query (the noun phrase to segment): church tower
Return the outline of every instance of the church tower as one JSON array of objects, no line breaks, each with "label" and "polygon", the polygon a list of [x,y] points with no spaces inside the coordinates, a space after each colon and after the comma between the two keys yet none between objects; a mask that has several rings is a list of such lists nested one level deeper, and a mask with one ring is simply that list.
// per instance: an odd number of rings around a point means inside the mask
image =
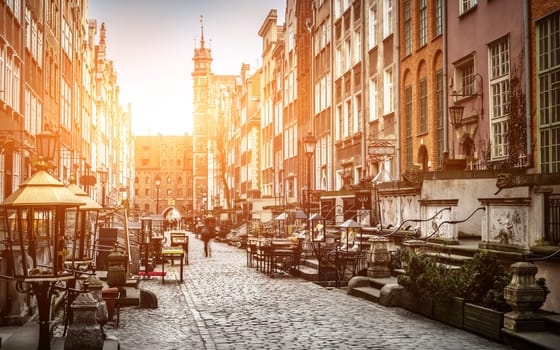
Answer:
[{"label": "church tower", "polygon": [[195,42],[194,58],[194,70],[192,74],[193,82],[193,177],[193,211],[194,215],[199,216],[204,215],[204,211],[208,209],[208,167],[209,135],[210,109],[209,91],[210,86],[212,57],[210,48],[205,47],[203,16],[200,17],[201,31],[201,36],[200,45],[197,49]]}]

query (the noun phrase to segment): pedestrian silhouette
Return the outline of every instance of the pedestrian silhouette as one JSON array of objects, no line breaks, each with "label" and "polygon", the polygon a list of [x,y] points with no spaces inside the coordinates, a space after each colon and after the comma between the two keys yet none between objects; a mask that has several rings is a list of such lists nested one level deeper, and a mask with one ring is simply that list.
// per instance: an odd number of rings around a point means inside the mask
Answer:
[{"label": "pedestrian silhouette", "polygon": [[211,256],[211,252],[210,243],[211,239],[214,238],[214,231],[211,218],[206,218],[205,221],[203,228],[201,230],[201,238],[204,243],[204,251],[205,257],[207,257]]}]

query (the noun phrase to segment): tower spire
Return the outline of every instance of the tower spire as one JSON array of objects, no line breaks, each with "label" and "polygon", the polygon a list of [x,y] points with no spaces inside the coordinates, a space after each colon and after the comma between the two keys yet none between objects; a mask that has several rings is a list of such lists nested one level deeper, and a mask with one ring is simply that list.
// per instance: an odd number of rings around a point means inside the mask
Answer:
[{"label": "tower spire", "polygon": [[200,15],[201,34],[201,48],[204,48],[204,42],[205,44],[204,35],[204,30],[203,19],[203,15]]}]

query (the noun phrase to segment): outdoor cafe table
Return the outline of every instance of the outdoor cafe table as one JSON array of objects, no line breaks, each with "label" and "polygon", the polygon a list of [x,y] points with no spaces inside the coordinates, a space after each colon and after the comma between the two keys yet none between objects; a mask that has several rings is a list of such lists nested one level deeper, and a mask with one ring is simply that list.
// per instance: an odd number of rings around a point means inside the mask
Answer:
[{"label": "outdoor cafe table", "polygon": [[166,283],[165,282],[165,264],[166,258],[174,259],[175,257],[179,257],[180,259],[180,281],[182,284],[183,280],[183,262],[185,253],[182,247],[174,247],[170,248],[163,248],[162,251],[162,284]]}]

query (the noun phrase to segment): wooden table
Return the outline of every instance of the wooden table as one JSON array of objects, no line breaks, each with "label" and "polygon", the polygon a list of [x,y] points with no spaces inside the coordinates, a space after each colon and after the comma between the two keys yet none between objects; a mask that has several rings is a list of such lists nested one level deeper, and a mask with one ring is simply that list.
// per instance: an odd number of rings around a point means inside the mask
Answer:
[{"label": "wooden table", "polygon": [[180,258],[180,281],[182,284],[183,280],[183,265],[184,265],[183,261],[185,254],[183,248],[179,247],[174,247],[170,248],[163,248],[161,252],[162,256],[162,284],[164,284],[165,280],[165,263],[166,257],[173,259],[173,258],[178,257]]}]

